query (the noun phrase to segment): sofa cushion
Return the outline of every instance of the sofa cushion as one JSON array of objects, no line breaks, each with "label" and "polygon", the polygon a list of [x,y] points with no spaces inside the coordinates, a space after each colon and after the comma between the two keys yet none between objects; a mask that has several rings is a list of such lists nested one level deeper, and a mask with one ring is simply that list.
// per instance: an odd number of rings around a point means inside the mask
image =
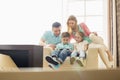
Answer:
[{"label": "sofa cushion", "polygon": [[[97,48],[89,48],[87,52],[86,65],[83,67],[81,67],[76,61],[72,66],[70,63],[70,57],[67,57],[65,61],[60,67],[59,69],[66,69],[70,68],[75,69],[75,68],[79,69],[77,68],[82,69],[98,69],[98,52]],[[48,63],[45,59],[45,58],[48,54],[49,56],[52,50],[51,48],[45,47],[44,48],[44,55],[43,64],[43,68],[49,68],[48,65]]]}]

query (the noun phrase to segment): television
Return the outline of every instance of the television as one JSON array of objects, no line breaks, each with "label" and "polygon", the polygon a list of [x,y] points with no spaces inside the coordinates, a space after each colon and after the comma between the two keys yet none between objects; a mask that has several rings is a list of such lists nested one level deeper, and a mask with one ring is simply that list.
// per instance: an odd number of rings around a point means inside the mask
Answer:
[{"label": "television", "polygon": [[13,60],[17,66],[22,68],[27,67],[43,67],[43,46],[35,45],[0,45],[0,54],[2,54],[9,55]]}]

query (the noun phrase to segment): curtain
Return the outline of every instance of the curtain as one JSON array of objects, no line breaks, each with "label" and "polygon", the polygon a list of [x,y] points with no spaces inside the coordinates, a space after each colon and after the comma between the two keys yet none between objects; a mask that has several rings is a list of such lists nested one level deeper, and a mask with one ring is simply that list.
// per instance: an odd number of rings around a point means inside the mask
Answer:
[{"label": "curtain", "polygon": [[110,18],[108,18],[109,24],[109,28],[108,26],[110,37],[109,35],[110,43],[110,50],[112,51],[114,59],[115,65],[114,63],[115,67],[119,67],[120,61],[120,57],[119,59],[120,55],[120,0],[108,0],[109,2],[109,13],[108,17]]},{"label": "curtain", "polygon": [[117,66],[120,67],[120,0],[115,0],[116,14],[116,36],[117,48],[116,46],[117,50],[117,58],[116,56],[117,60]]}]

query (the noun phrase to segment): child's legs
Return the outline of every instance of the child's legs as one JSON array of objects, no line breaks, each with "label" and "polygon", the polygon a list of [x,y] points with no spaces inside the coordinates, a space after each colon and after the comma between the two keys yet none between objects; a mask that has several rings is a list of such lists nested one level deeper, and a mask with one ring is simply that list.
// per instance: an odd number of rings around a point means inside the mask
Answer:
[{"label": "child's legs", "polygon": [[74,64],[75,61],[77,56],[78,56],[79,53],[77,51],[73,51],[75,52],[72,52],[70,56],[71,56],[70,60],[70,64]]},{"label": "child's legs", "polygon": [[56,59],[58,57],[59,51],[55,50],[53,51],[52,51],[50,56],[47,56],[45,57],[46,61],[52,64],[57,65],[59,64]]},{"label": "child's legs", "polygon": [[86,53],[84,52],[86,51],[80,50],[79,54],[79,58],[86,58]]},{"label": "child's legs", "polygon": [[78,53],[79,52],[72,52],[71,55],[71,57],[76,57]]},{"label": "child's legs", "polygon": [[52,50],[51,56],[54,57],[58,57],[58,56],[60,52],[59,50],[54,50],[53,52]]},{"label": "child's legs", "polygon": [[70,50],[64,49],[60,52],[59,57],[59,59],[63,61],[61,62],[64,62],[68,55],[69,57],[71,53],[71,51]]}]

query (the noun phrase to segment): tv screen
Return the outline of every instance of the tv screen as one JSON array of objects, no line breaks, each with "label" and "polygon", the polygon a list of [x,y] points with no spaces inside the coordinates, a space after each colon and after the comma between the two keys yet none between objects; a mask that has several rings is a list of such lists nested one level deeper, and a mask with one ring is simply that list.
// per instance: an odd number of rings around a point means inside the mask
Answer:
[{"label": "tv screen", "polygon": [[43,47],[42,46],[34,45],[0,45],[0,53],[3,54],[9,55],[13,60],[18,67],[43,67]]}]

